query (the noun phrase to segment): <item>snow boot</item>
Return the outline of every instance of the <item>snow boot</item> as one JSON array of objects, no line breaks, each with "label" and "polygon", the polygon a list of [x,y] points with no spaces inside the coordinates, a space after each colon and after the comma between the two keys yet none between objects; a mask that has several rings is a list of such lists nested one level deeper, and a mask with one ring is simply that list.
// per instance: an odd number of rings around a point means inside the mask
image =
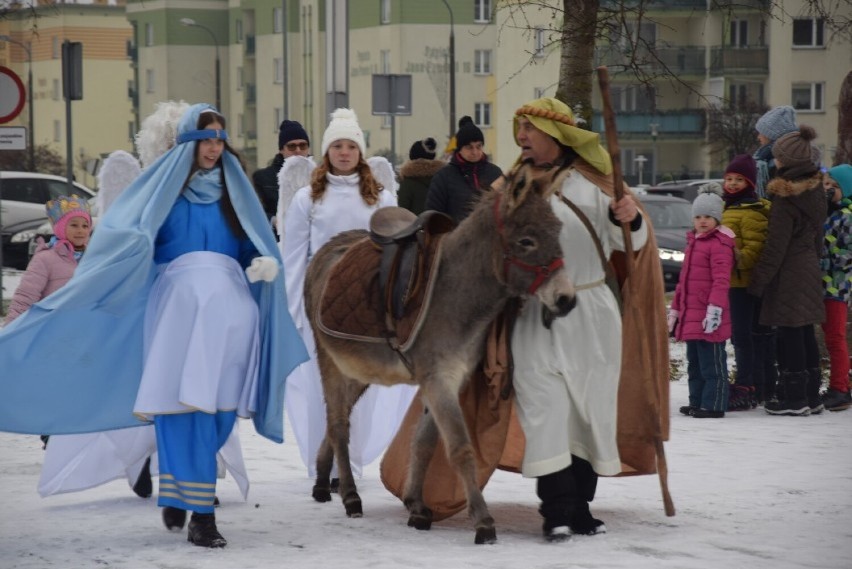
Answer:
[{"label": "snow boot", "polygon": [[223,536],[218,532],[215,521],[215,514],[207,514],[193,513],[188,526],[188,541],[197,546],[212,548],[221,548],[226,546],[227,542]]},{"label": "snow boot", "polygon": [[753,409],[752,404],[754,400],[754,388],[738,385],[731,385],[729,392],[728,411],[741,411]]},{"label": "snow boot", "polygon": [[822,401],[825,409],[833,412],[845,410],[852,407],[852,394],[849,392],[842,392],[833,388],[829,388],[826,392],[822,394]]},{"label": "snow boot", "polygon": [[777,388],[776,397],[766,403],[765,408],[766,413],[774,415],[805,416],[811,414],[806,391],[810,373],[806,370],[797,372],[785,371],[781,372]]},{"label": "snow boot", "polygon": [[824,410],[824,406],[820,396],[820,392],[822,381],[821,372],[820,368],[808,368],[807,397],[811,415],[819,414]]},{"label": "snow boot", "polygon": [[698,407],[690,405],[686,406],[681,406],[679,409],[680,414],[687,416],[692,416],[692,415],[698,408]]},{"label": "snow boot", "polygon": [[181,531],[185,525],[186,519],[186,510],[169,506],[164,506],[162,512],[162,517],[165,527],[170,531]]}]

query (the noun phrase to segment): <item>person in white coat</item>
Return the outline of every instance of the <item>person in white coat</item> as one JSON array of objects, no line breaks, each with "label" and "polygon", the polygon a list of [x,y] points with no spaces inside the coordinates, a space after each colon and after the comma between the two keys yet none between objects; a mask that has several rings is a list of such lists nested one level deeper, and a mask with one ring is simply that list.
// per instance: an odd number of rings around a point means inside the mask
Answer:
[{"label": "person in white coat", "polygon": [[[304,281],[308,265],[313,255],[334,236],[343,231],[355,229],[368,229],[370,217],[378,208],[398,205],[393,188],[383,187],[377,180],[365,158],[366,144],[355,113],[350,109],[336,109],[331,116],[331,121],[322,138],[320,163],[312,174],[310,184],[299,189],[287,206],[283,219],[283,257],[288,301],[291,314],[312,359],[299,367],[288,377],[285,401],[286,409],[303,460],[311,477],[316,477],[316,456],[326,430],[326,412],[313,335],[304,310]],[[359,476],[364,466],[376,459],[391,441],[416,391],[413,386],[402,385],[387,387],[374,385],[369,387],[356,404],[350,417],[351,431],[349,446],[353,472]]]},{"label": "person in white coat", "polygon": [[563,225],[559,236],[566,269],[577,290],[577,306],[568,317],[554,320],[548,328],[543,322],[541,309],[535,298],[528,301],[519,316],[512,335],[515,398],[526,442],[521,474],[536,478],[545,538],[549,541],[564,541],[574,534],[590,535],[605,532],[605,524],[591,515],[588,504],[594,497],[598,475],[616,475],[622,470],[616,441],[616,410],[621,361],[621,321],[618,301],[606,282],[602,256],[607,259],[613,250],[625,250],[621,223],[629,223],[634,250],[644,246],[648,230],[630,194],[616,202],[582,172],[612,173],[610,158],[599,143],[598,134],[575,127],[571,109],[557,99],[545,98],[530,102],[517,110],[514,119],[515,140],[521,148],[520,162],[534,163],[540,173],[541,187]]}]

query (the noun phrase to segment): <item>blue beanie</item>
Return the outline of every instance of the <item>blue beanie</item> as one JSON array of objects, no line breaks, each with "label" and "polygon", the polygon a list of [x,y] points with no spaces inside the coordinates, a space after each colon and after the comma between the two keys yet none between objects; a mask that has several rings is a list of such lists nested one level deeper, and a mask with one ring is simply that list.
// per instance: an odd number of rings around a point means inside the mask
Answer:
[{"label": "blue beanie", "polygon": [[836,181],[841,189],[843,199],[852,197],[852,165],[846,164],[842,164],[831,168],[827,171],[828,175]]},{"label": "blue beanie", "polygon": [[298,121],[285,120],[280,124],[279,131],[278,146],[280,151],[288,142],[294,140],[304,140],[310,144],[309,138],[307,133]]},{"label": "blue beanie", "polygon": [[790,106],[780,106],[769,110],[762,116],[758,120],[755,127],[758,133],[766,137],[773,142],[785,134],[798,131],[798,127],[796,121],[796,112],[794,108]]}]

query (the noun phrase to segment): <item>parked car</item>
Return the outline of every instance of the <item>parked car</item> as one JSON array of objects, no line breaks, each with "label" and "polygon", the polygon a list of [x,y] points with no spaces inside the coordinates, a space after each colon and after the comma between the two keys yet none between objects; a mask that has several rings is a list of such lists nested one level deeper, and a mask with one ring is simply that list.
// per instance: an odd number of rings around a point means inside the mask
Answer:
[{"label": "parked car", "polygon": [[[65,177],[29,172],[5,171],[0,173],[0,237],[2,237],[2,265],[18,269],[25,269],[29,260],[29,242],[41,226],[48,221],[44,204],[49,200],[69,193]],[[89,199],[92,204],[95,192],[79,183],[73,182],[73,193]]]},{"label": "parked car", "polygon": [[692,204],[687,200],[673,196],[648,193],[636,195],[647,211],[655,231],[666,291],[674,290],[678,281],[684,257],[687,239],[685,234],[693,227],[692,218]]},{"label": "parked car", "polygon": [[679,180],[676,181],[662,182],[656,185],[646,188],[645,193],[650,194],[668,195],[685,199],[691,202],[694,201],[700,187],[706,183],[713,182],[723,183],[723,179],[714,178],[714,179]]}]

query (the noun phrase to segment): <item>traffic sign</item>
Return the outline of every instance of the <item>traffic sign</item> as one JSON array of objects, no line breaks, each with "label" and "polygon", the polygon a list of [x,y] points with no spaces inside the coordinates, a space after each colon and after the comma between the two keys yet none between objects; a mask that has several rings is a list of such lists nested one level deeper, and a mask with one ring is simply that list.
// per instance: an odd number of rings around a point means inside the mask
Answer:
[{"label": "traffic sign", "polygon": [[19,76],[12,70],[4,66],[0,66],[0,124],[9,122],[18,116],[24,106],[25,100],[25,88]]},{"label": "traffic sign", "polygon": [[5,150],[23,150],[27,148],[26,139],[26,127],[0,127],[0,151]]}]

